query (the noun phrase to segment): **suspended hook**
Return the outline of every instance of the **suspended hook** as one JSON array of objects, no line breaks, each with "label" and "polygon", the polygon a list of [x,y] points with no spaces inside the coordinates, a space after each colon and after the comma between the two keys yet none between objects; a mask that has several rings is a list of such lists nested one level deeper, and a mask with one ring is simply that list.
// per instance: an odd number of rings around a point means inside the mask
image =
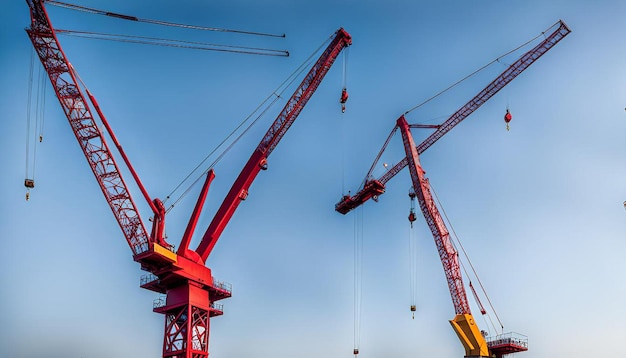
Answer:
[{"label": "suspended hook", "polygon": [[342,111],[342,113],[345,113],[346,106],[345,105],[348,99],[348,96],[347,89],[344,87],[341,94],[340,100]]},{"label": "suspended hook", "polygon": [[24,184],[26,188],[26,196],[25,194],[26,201],[28,201],[30,197],[30,189],[34,188],[34,179],[27,179],[29,178],[25,179]]},{"label": "suspended hook", "polygon": [[509,122],[512,120],[512,116],[507,106],[505,117],[504,115],[504,120],[506,124],[506,128],[508,132],[510,128],[509,126]]},{"label": "suspended hook", "polygon": [[[409,195],[411,201],[410,212],[408,216],[408,219],[412,229],[413,225],[413,222],[416,221],[415,208],[415,199],[416,195],[415,191],[411,188],[408,195]],[[413,312],[413,306],[411,306]]]},{"label": "suspended hook", "polygon": [[34,188],[34,180],[32,179],[25,179],[24,184],[27,189],[31,189]]}]

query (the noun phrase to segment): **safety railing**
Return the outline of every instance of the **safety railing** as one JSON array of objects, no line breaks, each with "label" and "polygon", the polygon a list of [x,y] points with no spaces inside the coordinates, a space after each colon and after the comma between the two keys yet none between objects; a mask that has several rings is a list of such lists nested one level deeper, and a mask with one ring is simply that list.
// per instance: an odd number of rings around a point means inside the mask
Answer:
[{"label": "safety railing", "polygon": [[166,304],[166,297],[164,296],[160,296],[154,300],[153,303],[153,309],[164,307]]},{"label": "safety railing", "polygon": [[227,292],[232,294],[232,286],[230,283],[216,280],[213,276],[213,287],[215,287],[222,290],[227,291]]},{"label": "safety railing", "polygon": [[212,302],[210,305],[211,309],[218,311],[223,312],[223,304],[219,304],[219,303]]},{"label": "safety railing", "polygon": [[152,274],[145,274],[140,277],[140,286],[156,281],[160,280],[159,279],[158,277]]},{"label": "safety railing", "polygon": [[514,332],[510,332],[491,337],[487,337],[487,343],[490,348],[493,347],[503,345],[514,345],[520,347],[528,348],[528,337],[524,335]]}]

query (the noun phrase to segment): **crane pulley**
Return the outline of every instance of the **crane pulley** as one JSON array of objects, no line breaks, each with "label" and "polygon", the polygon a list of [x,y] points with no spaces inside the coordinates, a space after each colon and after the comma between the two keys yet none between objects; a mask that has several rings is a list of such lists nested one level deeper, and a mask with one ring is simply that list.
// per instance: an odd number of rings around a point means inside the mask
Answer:
[{"label": "crane pulley", "polygon": [[346,88],[344,87],[342,90],[340,100],[341,105],[342,113],[344,113],[346,109],[346,107],[345,105],[348,99],[348,93]]},{"label": "crane pulley", "polygon": [[506,110],[506,114],[504,116],[504,120],[506,124],[506,128],[508,132],[510,128],[509,126],[509,122],[513,119],[512,118],[511,112],[510,114],[508,107]]},{"label": "crane pulley", "polygon": [[414,189],[413,188],[409,191],[410,205],[410,211],[408,217],[409,223],[410,221],[411,229],[413,226],[413,222],[416,221],[415,206],[415,199],[417,194],[416,194]]}]

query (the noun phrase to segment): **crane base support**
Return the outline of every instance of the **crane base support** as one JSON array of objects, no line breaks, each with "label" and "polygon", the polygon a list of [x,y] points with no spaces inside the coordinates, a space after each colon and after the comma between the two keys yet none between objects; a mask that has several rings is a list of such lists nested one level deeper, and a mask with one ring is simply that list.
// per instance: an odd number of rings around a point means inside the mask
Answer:
[{"label": "crane base support", "polygon": [[454,319],[450,321],[450,323],[465,349],[466,354],[465,355],[466,358],[489,358],[490,355],[487,343],[476,324],[472,315],[470,314],[457,314]]}]

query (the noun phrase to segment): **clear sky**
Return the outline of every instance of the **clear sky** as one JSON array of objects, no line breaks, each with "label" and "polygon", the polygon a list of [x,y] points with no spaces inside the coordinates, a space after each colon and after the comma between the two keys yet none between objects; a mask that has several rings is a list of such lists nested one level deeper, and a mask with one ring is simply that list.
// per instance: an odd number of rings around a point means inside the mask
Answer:
[{"label": "clear sky", "polygon": [[[224,1],[157,2],[79,0],[77,4],[150,19],[288,35],[283,39],[188,31],[127,22],[48,6],[55,28],[194,39],[198,41],[289,50],[289,58],[195,51],[60,36],[66,54],[99,103],[152,197],[165,197],[215,146],[340,26],[354,37],[347,61],[348,109],[342,116],[338,102],[342,84],[342,56],[269,160],[269,170],[260,174],[206,263],[218,279],[233,283],[233,297],[223,301],[225,315],[211,320],[210,357],[350,357],[353,349],[353,214],[342,216],[332,209],[343,193],[356,190],[400,114],[563,19],[573,32],[493,98],[422,155],[422,165],[481,278],[505,328],[529,336],[530,351],[519,357],[617,357],[623,350],[626,285],[626,212],[622,204],[626,199],[626,2],[620,0],[336,1]],[[30,22],[25,1],[3,1],[0,64],[5,69],[0,90],[1,229],[0,357],[159,357],[162,349],[163,316],[152,312],[153,293],[138,287],[142,272],[135,262],[48,84],[43,144],[37,147],[35,186],[27,203],[24,189],[27,98],[31,45],[24,29]],[[435,246],[421,214],[414,226],[418,240],[416,316],[411,320],[408,252],[409,173],[405,170],[390,181],[379,203],[368,202],[363,209],[364,230],[361,357],[461,357],[464,350],[448,324],[455,315]],[[199,230],[205,228],[243,164],[284,103],[284,99],[218,166]],[[500,63],[406,118],[411,123],[437,123],[453,113],[506,67]],[[177,244],[195,200],[197,187],[167,217],[169,240]],[[401,160],[398,135],[386,161]],[[514,116],[507,133],[503,117],[507,105]],[[144,221],[151,215],[146,205],[141,205]],[[417,141],[429,132],[413,130]],[[135,200],[143,201],[138,191],[131,188]]]}]

